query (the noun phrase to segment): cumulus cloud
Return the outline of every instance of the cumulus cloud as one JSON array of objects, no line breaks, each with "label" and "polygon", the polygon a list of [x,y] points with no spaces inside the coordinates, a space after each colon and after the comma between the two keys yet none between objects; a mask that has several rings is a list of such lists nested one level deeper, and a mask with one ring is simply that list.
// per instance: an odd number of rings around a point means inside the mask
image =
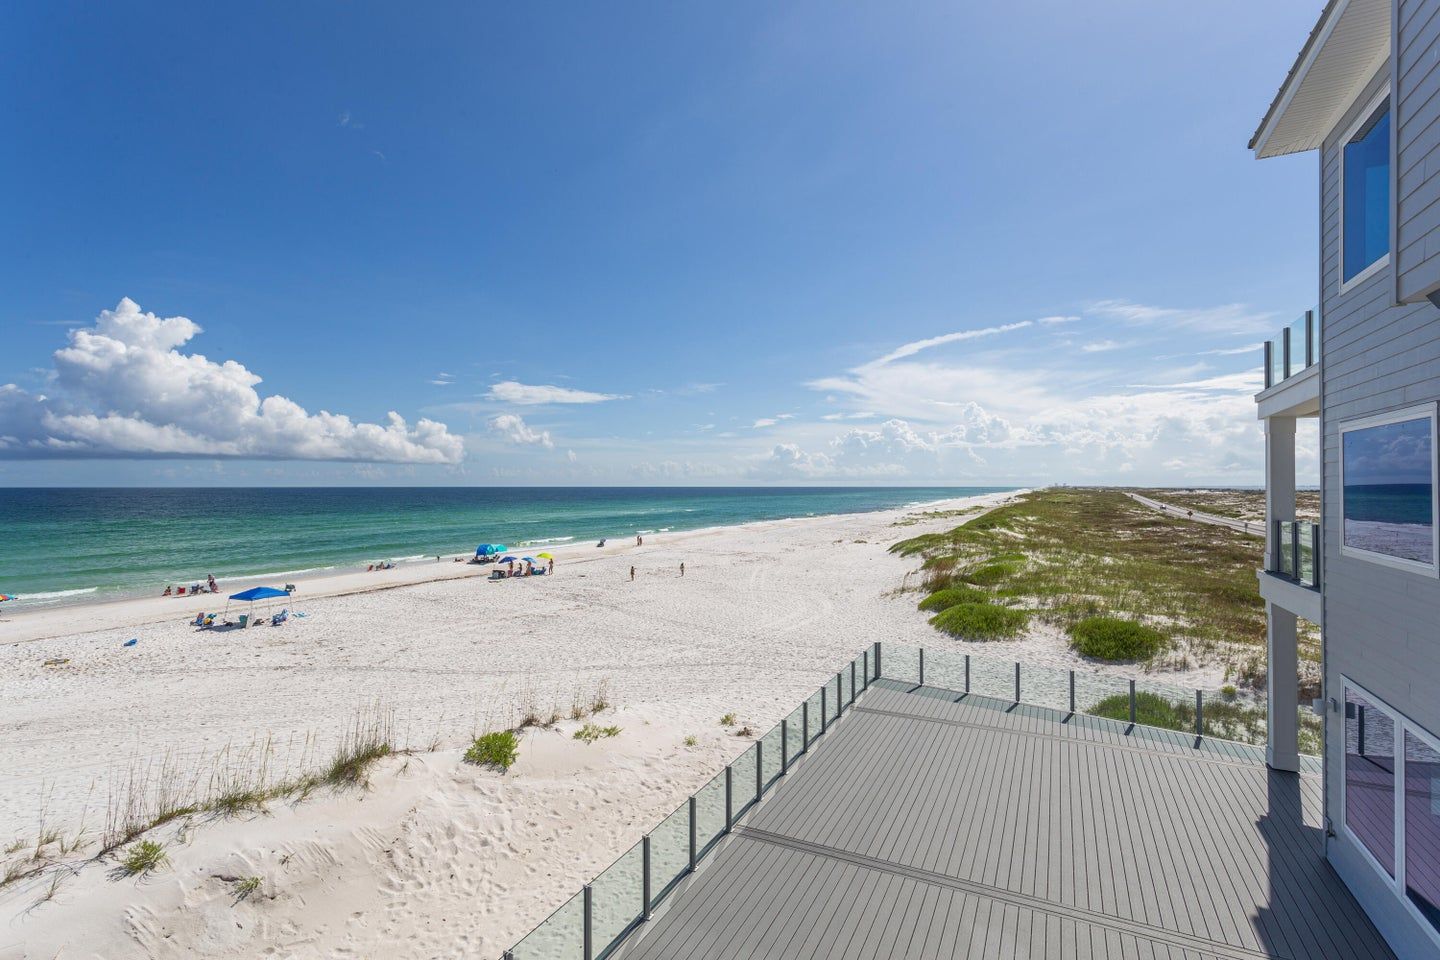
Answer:
[{"label": "cumulus cloud", "polygon": [[520,416],[512,414],[502,414],[491,418],[488,423],[491,430],[513,443],[521,445],[538,445],[548,449],[554,446],[553,440],[548,431],[535,431]]},{"label": "cumulus cloud", "polygon": [[621,399],[627,399],[622,395],[614,395],[562,387],[554,385],[529,385],[510,380],[493,384],[487,394],[490,399],[517,405],[568,404],[589,404]]},{"label": "cumulus cloud", "polygon": [[68,345],[56,351],[46,393],[30,393],[13,384],[0,385],[0,455],[13,458],[71,457],[209,457],[406,463],[457,464],[464,456],[463,441],[443,424],[422,418],[412,428],[397,412],[389,413],[385,424],[354,422],[349,417],[324,411],[313,414],[281,395],[261,397],[255,388],[262,379],[235,360],[216,361],[180,350],[203,331],[186,317],[161,318],[125,298],[112,310],[102,311],[93,327],[71,330]]}]

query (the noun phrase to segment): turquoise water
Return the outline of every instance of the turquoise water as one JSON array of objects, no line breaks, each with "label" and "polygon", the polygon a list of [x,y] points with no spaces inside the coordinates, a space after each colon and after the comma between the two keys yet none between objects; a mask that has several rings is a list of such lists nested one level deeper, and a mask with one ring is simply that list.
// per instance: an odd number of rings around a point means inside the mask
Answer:
[{"label": "turquoise water", "polygon": [[1433,523],[1433,489],[1429,483],[1406,483],[1402,484],[1346,484],[1343,490],[1345,519],[1352,520],[1404,524],[1429,525]]},{"label": "turquoise water", "polygon": [[521,548],[685,530],[761,520],[886,509],[927,501],[1002,491],[999,487],[929,488],[382,488],[0,489],[0,517],[4,518],[3,548],[0,552],[0,592],[19,596],[18,606],[92,600],[128,594],[158,594],[165,584],[189,584],[212,573],[222,581],[267,576],[279,579],[382,559],[400,560],[472,551],[479,542],[501,542]]}]

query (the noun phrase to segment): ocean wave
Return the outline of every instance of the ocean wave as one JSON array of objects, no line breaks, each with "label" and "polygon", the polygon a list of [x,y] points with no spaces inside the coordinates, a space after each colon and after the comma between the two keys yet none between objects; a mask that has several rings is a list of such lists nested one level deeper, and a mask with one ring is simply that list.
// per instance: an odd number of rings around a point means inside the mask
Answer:
[{"label": "ocean wave", "polygon": [[532,539],[519,541],[519,546],[529,546],[555,544],[569,542],[575,539],[573,536],[564,536],[560,537],[553,537]]},{"label": "ocean wave", "polygon": [[32,592],[23,594],[16,597],[16,601],[41,601],[61,599],[67,597],[96,593],[99,587],[89,587],[68,590],[45,592]]}]

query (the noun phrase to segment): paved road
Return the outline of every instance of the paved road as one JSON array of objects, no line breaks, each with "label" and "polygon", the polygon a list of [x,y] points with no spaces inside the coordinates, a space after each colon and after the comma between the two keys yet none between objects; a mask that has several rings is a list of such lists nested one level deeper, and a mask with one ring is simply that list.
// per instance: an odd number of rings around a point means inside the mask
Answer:
[{"label": "paved road", "polygon": [[1227,527],[1242,532],[1264,537],[1264,523],[1259,521],[1247,521],[1194,511],[1187,508],[1173,506],[1136,494],[1127,492],[1127,496],[1141,504],[1169,515],[1198,522]]}]

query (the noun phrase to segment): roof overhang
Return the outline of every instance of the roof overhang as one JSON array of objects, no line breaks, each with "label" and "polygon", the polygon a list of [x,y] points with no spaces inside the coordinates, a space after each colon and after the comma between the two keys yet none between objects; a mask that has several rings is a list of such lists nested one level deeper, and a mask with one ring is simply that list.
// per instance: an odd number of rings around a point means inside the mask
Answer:
[{"label": "roof overhang", "polygon": [[1389,54],[1391,42],[1391,0],[1330,0],[1248,145],[1258,159],[1317,149]]}]

